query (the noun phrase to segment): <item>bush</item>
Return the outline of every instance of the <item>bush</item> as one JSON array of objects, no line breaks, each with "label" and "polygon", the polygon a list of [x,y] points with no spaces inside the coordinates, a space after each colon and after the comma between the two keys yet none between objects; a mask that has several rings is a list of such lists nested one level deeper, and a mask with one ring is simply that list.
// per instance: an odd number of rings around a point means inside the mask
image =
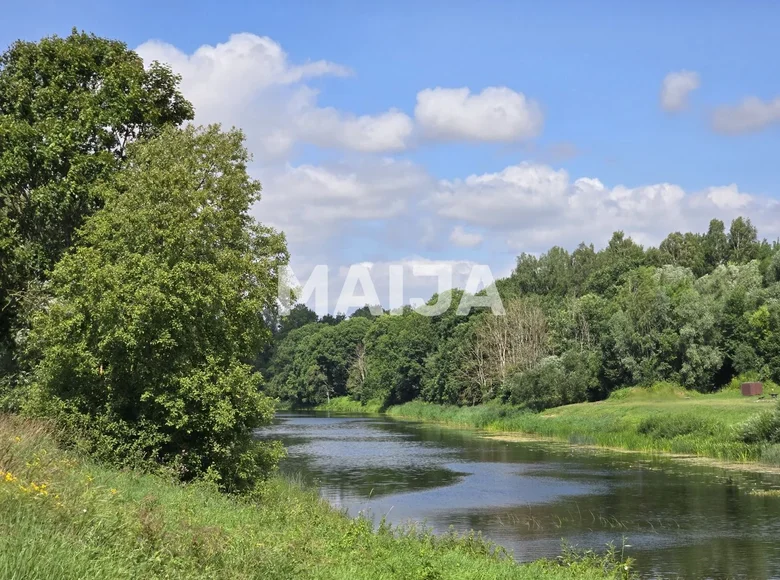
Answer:
[{"label": "bush", "polygon": [[777,407],[773,410],[767,410],[757,414],[737,426],[737,435],[738,439],[745,443],[780,443],[780,407]]},{"label": "bush", "polygon": [[107,206],[92,217],[80,235],[77,249],[57,263],[50,284],[52,298],[34,318],[28,355],[35,363],[33,393],[25,408],[30,412],[54,417],[66,426],[74,442],[100,458],[122,464],[161,463],[174,470],[184,481],[203,476],[217,482],[226,492],[248,489],[274,465],[281,448],[254,442],[251,431],[271,421],[274,413],[273,401],[259,392],[261,377],[246,364],[270,337],[259,313],[275,304],[277,271],[287,256],[283,236],[254,222],[247,212],[258,196],[259,185],[248,177],[245,168],[246,155],[240,132],[221,133],[216,126],[206,129],[166,130],[161,137],[133,147],[128,169],[119,174],[109,193]]},{"label": "bush", "polygon": [[643,418],[637,427],[637,431],[641,434],[647,435],[657,439],[670,439],[695,433],[710,436],[715,434],[717,430],[717,425],[700,416],[689,414],[659,415],[661,414]]},{"label": "bush", "polygon": [[567,351],[562,357],[551,356],[544,359],[535,367],[525,372],[516,374],[507,380],[511,403],[518,405],[524,405],[531,409],[538,410],[574,403],[582,402],[588,399],[588,394],[596,389],[598,382],[596,367],[598,359],[596,355],[587,352]]}]

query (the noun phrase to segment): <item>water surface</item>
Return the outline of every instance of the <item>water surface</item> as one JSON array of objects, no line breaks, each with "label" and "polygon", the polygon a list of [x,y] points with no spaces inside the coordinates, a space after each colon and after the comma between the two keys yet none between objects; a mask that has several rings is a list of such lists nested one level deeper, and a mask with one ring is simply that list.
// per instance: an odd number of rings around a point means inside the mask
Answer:
[{"label": "water surface", "polygon": [[385,516],[391,523],[424,522],[436,532],[445,532],[452,526],[459,531],[478,530],[511,551],[519,561],[558,556],[562,538],[581,548],[603,549],[606,544],[627,545],[626,553],[635,559],[644,577],[723,578],[780,578],[780,498],[749,495],[749,490],[780,488],[780,476],[738,472],[639,455],[588,451],[556,443],[510,442],[486,438],[477,432],[378,417],[292,413],[280,413],[273,425],[259,432],[261,437],[282,439],[290,452],[281,469],[319,487],[324,498],[353,515],[364,513],[375,519]]}]

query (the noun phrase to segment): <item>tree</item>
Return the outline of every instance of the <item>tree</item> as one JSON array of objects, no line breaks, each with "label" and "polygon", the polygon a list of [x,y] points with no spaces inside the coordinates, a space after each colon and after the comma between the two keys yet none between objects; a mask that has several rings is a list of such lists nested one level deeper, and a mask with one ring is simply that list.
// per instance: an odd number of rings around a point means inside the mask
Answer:
[{"label": "tree", "polygon": [[165,129],[159,137],[130,147],[127,166],[99,195],[107,199],[106,207],[92,217],[80,233],[76,251],[65,255],[52,272],[50,304],[33,318],[30,356],[36,358],[35,384],[28,410],[49,414],[87,433],[86,445],[97,457],[121,463],[142,459],[174,466],[184,480],[203,475],[217,481],[228,491],[244,490],[274,464],[280,448],[254,442],[252,430],[270,421],[275,410],[272,401],[258,391],[262,379],[247,363],[271,335],[260,315],[276,298],[277,272],[288,260],[284,236],[255,222],[248,210],[259,197],[260,185],[246,173],[247,154],[240,131],[224,133],[214,126],[204,129]]},{"label": "tree", "polygon": [[372,321],[363,317],[345,319],[336,324],[311,323],[288,333],[279,344],[267,370],[270,378],[270,393],[297,406],[314,406],[327,401],[334,396],[347,395],[349,373],[364,350],[363,341]]},{"label": "tree", "polygon": [[512,274],[512,278],[521,294],[533,293],[542,295],[565,296],[575,291],[575,274],[573,258],[565,249],[556,246],[538,258],[524,253],[518,257],[515,270]]},{"label": "tree", "polygon": [[511,374],[528,370],[549,353],[549,337],[547,319],[536,299],[526,297],[513,299],[505,302],[505,315],[495,315],[486,312],[474,318],[474,322],[459,335],[465,343],[458,349],[460,364],[459,380],[468,394],[463,398],[472,404],[489,400],[497,396],[502,385]]},{"label": "tree", "polygon": [[704,256],[708,271],[711,271],[720,265],[725,264],[728,259],[729,246],[728,237],[726,236],[724,223],[720,220],[716,219],[711,219],[708,230],[703,239],[703,244]]},{"label": "tree", "polygon": [[550,356],[543,359],[534,367],[522,372],[517,373],[510,377],[508,387],[512,403],[525,405],[534,410],[541,410],[552,407],[586,401],[588,393],[595,391],[598,385],[597,368],[600,361],[595,352],[586,352],[568,351],[562,357]]},{"label": "tree", "polygon": [[704,275],[708,271],[705,264],[705,260],[703,244],[700,236],[696,234],[688,232],[684,234],[676,232],[669,235],[662,241],[657,250],[658,260],[655,266],[663,266],[668,265],[689,268],[695,275],[699,276]]},{"label": "tree", "polygon": [[589,275],[585,285],[586,291],[603,295],[613,293],[627,273],[637,268],[645,263],[644,249],[621,231],[616,231],[613,235],[606,248],[596,254],[596,262]]},{"label": "tree", "polygon": [[290,331],[318,321],[318,315],[304,304],[296,304],[287,315],[282,317],[277,332],[277,336],[281,341]]},{"label": "tree", "polygon": [[103,206],[107,190],[93,185],[107,179],[124,164],[128,145],[134,141],[155,136],[167,125],[177,125],[193,117],[193,109],[178,90],[179,78],[166,67],[154,62],[146,69],[141,58],[120,42],[100,38],[73,30],[71,36],[46,38],[37,43],[18,41],[0,56],[0,346],[5,352],[5,371],[9,372],[14,348],[12,334],[21,323],[18,319],[20,301],[31,283],[42,281],[73,240],[74,233],[88,217]]},{"label": "tree", "polygon": [[365,380],[362,386],[361,400],[379,400],[386,405],[399,404],[416,398],[419,394],[426,358],[433,350],[435,343],[435,333],[431,324],[431,319],[416,313],[407,307],[401,314],[386,314],[377,318],[368,330],[365,340]]},{"label": "tree", "polygon": [[758,241],[756,228],[752,225],[749,219],[739,217],[732,221],[728,236],[729,260],[737,264],[743,264],[757,258],[760,248],[760,244]]}]

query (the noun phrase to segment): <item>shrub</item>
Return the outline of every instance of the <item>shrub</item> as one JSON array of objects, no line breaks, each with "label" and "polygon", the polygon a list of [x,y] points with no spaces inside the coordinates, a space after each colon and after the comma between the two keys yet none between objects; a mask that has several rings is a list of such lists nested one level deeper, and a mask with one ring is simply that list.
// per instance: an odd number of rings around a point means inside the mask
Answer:
[{"label": "shrub", "polygon": [[508,387],[511,403],[518,405],[526,405],[529,409],[541,410],[552,407],[585,401],[598,384],[596,368],[597,356],[587,352],[569,351],[560,357],[554,356],[547,357],[532,369],[509,378]]},{"label": "shrub", "polygon": [[766,410],[751,417],[736,427],[738,439],[745,443],[780,443],[780,407],[777,407],[773,410]]},{"label": "shrub", "polygon": [[637,427],[639,433],[659,439],[670,439],[695,433],[703,435],[712,435],[716,433],[717,427],[714,423],[702,417],[691,414],[683,414],[663,415],[657,414],[642,419]]},{"label": "shrub", "polygon": [[276,272],[287,256],[283,236],[254,222],[247,212],[258,197],[259,184],[249,178],[244,167],[247,157],[240,132],[221,133],[217,126],[206,129],[166,130],[161,137],[133,147],[128,166],[111,185],[107,206],[92,217],[80,234],[77,250],[59,261],[51,278],[51,301],[34,318],[28,354],[36,363],[33,393],[26,407],[29,412],[52,416],[68,426],[73,440],[98,457],[121,464],[159,462],[175,470],[184,481],[202,476],[218,482],[228,492],[249,488],[278,459],[280,448],[254,442],[252,430],[271,421],[274,413],[273,401],[259,392],[261,377],[246,364],[270,336],[259,313],[273,304],[276,296]]}]

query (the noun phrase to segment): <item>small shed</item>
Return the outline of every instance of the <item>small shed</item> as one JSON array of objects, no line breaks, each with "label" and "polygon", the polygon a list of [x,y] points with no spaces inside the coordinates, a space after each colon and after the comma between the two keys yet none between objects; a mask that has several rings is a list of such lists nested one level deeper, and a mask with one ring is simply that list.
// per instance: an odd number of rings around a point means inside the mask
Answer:
[{"label": "small shed", "polygon": [[741,384],[741,392],[743,396],[752,396],[759,395],[763,394],[763,384],[760,382],[746,382]]}]

